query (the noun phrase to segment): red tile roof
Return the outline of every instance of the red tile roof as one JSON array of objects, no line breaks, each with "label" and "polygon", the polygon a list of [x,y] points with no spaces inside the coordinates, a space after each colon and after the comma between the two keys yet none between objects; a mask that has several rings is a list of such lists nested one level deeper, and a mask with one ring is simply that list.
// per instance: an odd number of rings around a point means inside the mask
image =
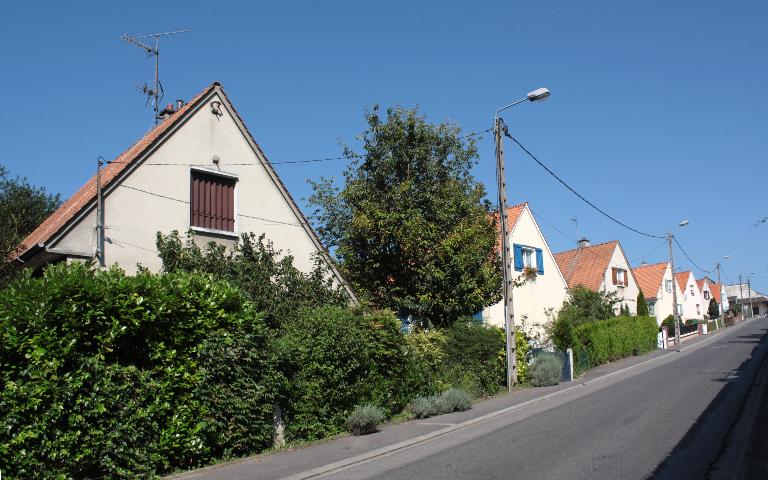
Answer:
[{"label": "red tile roof", "polygon": [[[523,202],[523,203],[516,205],[508,207],[507,211],[508,225],[508,231],[511,232],[519,219],[521,214],[528,204],[527,202]],[[501,241],[501,237],[500,232],[501,232],[500,221],[498,212],[494,212],[494,220],[499,226],[499,237],[496,244],[497,252],[499,249]]]},{"label": "red tile roof", "polygon": [[662,286],[664,275],[668,267],[668,263],[666,262],[650,265],[644,265],[633,268],[633,271],[639,287],[646,299],[651,299],[656,298],[659,290]]},{"label": "red tile roof", "polygon": [[570,289],[580,285],[597,292],[604,281],[606,271],[619,241],[615,240],[599,244],[558,253],[554,255],[556,261]]},{"label": "red tile roof", "polygon": [[[17,252],[17,257],[36,245],[47,242],[55,235],[83,209],[95,199],[96,193],[96,176],[89,180],[74,194],[70,197],[53,213],[22,241]],[[178,123],[193,108],[216,87],[221,85],[217,82],[213,82],[169,118],[155,127],[142,138],[108,164],[102,170],[102,185],[107,186],[123,171],[135,161],[169,129]]]},{"label": "red tile roof", "polygon": [[683,272],[676,272],[675,276],[677,283],[680,289],[684,293],[688,285],[688,281],[690,274],[691,276],[691,271],[685,271]]}]

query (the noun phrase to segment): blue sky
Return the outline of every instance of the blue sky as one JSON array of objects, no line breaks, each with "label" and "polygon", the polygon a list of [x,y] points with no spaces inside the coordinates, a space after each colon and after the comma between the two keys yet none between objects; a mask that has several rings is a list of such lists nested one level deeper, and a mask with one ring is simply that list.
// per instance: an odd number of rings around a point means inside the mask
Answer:
[{"label": "blue sky", "polygon": [[[762,1],[614,2],[242,2],[14,2],[4,6],[4,24],[0,32],[0,55],[4,66],[0,84],[7,95],[0,111],[0,163],[34,183],[67,197],[93,173],[96,156],[115,157],[151,126],[151,114],[133,85],[151,78],[153,65],[139,50],[119,40],[122,33],[144,33],[188,26],[193,31],[161,44],[161,73],[167,100],[191,97],[215,79],[222,83],[252,132],[272,162],[340,156],[339,140],[350,144],[364,127],[362,111],[372,104],[418,106],[432,121],[451,120],[469,132],[490,128],[495,109],[542,85],[553,91],[548,103],[521,105],[503,115],[513,135],[590,200],[639,230],[661,235],[684,218],[691,223],[676,234],[690,257],[708,271],[720,260],[730,280],[751,271],[755,288],[768,292],[768,224],[752,225],[768,214],[766,202],[768,124],[767,3]],[[619,238],[630,260],[664,261],[667,254],[660,241],[629,232],[591,210],[508,142],[506,151],[510,202],[530,201],[554,252],[572,248],[572,237],[585,236],[595,243]],[[297,199],[310,194],[305,180],[342,173],[344,161],[277,166],[278,172]],[[475,173],[495,197],[493,142],[488,134],[479,143],[481,157]],[[678,250],[675,263],[688,270],[692,265]]]}]

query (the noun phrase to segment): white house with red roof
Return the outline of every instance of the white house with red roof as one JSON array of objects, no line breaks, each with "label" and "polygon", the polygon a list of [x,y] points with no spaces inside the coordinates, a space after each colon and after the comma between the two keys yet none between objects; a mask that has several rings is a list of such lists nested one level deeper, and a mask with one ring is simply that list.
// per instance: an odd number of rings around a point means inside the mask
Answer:
[{"label": "white house with red roof", "polygon": [[588,239],[581,239],[576,249],[566,251],[555,254],[556,261],[567,282],[569,288],[581,286],[593,291],[615,292],[619,301],[614,308],[617,314],[621,307],[626,305],[632,315],[636,314],[637,308],[637,297],[640,291],[636,280],[620,242],[616,240],[590,246]]},{"label": "white house with red roof", "polygon": [[702,294],[694,275],[692,271],[685,271],[675,273],[676,281],[682,293],[682,297],[678,297],[678,305],[682,307],[681,314],[681,318],[685,320],[692,319],[704,319],[704,314],[708,306],[708,301],[704,301]]},{"label": "white house with red roof", "polygon": [[669,316],[673,314],[673,288],[677,289],[678,303],[683,298],[683,294],[673,277],[669,262],[662,262],[657,264],[643,265],[633,268],[634,274],[643,293],[649,308],[649,315],[655,316],[659,325]]},{"label": "white house with red roof", "polygon": [[[548,311],[555,313],[560,309],[567,296],[567,285],[544,236],[527,202],[508,208],[510,248],[513,265],[513,280],[528,273],[533,278],[521,286],[513,289],[513,303],[515,324],[516,328],[521,329],[531,336],[544,339],[544,326],[549,322]],[[482,317],[485,322],[498,326],[504,326],[504,306],[502,301],[483,310]]]},{"label": "white house with red roof", "polygon": [[197,242],[215,241],[231,246],[244,233],[263,234],[278,249],[293,256],[296,267],[305,272],[311,272],[316,255],[327,262],[335,283],[344,286],[353,300],[355,296],[333,265],[320,241],[218,82],[214,82],[186,104],[171,105],[163,111],[164,119],[140,140],[102,168],[104,247],[100,252],[97,230],[97,199],[96,178],[92,178],[63,204],[22,242],[15,260],[29,268],[38,268],[50,262],[102,258],[105,266],[116,264],[129,273],[135,272],[138,264],[156,272],[163,267],[154,246],[157,232],[193,231]]}]

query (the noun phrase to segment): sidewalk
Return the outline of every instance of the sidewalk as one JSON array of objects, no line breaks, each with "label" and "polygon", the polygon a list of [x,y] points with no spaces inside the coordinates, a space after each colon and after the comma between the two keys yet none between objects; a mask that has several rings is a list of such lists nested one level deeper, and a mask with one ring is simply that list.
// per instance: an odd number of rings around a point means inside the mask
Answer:
[{"label": "sidewalk", "polygon": [[[510,394],[505,393],[479,401],[468,411],[385,425],[377,433],[358,437],[350,436],[338,437],[295,449],[286,449],[174,475],[167,478],[188,480],[215,479],[235,480],[256,479],[280,479],[285,477],[308,478],[314,470],[338,462],[350,461],[356,457],[363,457],[411,447],[415,444],[456,428],[461,428],[464,422],[482,421],[485,416],[493,416],[496,412],[517,406],[525,408],[522,404],[531,403],[556,395],[563,390],[576,388],[582,384],[613,375],[660,357],[676,353],[674,349],[653,351],[641,356],[627,358],[592,369],[573,381],[550,387],[516,389]],[[683,346],[684,350],[714,335],[706,335],[688,339]]]}]

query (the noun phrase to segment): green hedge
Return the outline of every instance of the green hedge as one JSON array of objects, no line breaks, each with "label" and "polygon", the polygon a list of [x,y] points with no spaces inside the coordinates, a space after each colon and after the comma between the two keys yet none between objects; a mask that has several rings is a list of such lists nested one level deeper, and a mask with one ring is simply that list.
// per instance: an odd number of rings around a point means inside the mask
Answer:
[{"label": "green hedge", "polygon": [[574,361],[577,371],[583,371],[608,362],[632,355],[636,355],[656,349],[658,327],[654,317],[617,317],[609,319],[580,325],[574,328],[573,334],[575,339],[574,354]]},{"label": "green hedge", "polygon": [[302,310],[297,320],[286,325],[279,341],[284,370],[291,379],[291,384],[285,400],[286,437],[290,440],[311,440],[345,431],[345,420],[356,406],[369,403],[384,408],[388,415],[400,412],[417,392],[419,379],[414,377],[399,323],[391,311],[367,312],[336,307]]},{"label": "green hedge", "polygon": [[95,272],[82,265],[61,265],[48,268],[41,279],[23,278],[2,292],[0,305],[0,471],[9,478],[144,478],[178,469],[206,464],[216,457],[241,454],[267,448],[271,443],[271,406],[284,381],[270,358],[269,335],[261,318],[236,288],[203,275],[155,275],[144,273],[131,277],[116,269]]},{"label": "green hedge", "polygon": [[[182,272],[128,276],[118,269],[96,271],[80,264],[50,266],[41,278],[23,277],[0,293],[0,470],[7,478],[150,478],[177,470],[203,466],[219,460],[255,453],[271,447],[274,405],[282,406],[289,441],[316,439],[344,431],[345,421],[356,405],[373,404],[393,416],[416,397],[441,393],[451,387],[463,387],[478,396],[494,394],[504,382],[504,336],[501,330],[466,322],[451,329],[404,335],[392,312],[330,307],[300,308],[296,313],[268,324],[247,294],[231,284],[214,279],[210,274]],[[522,335],[518,339],[518,365],[524,367],[527,343]]]}]

